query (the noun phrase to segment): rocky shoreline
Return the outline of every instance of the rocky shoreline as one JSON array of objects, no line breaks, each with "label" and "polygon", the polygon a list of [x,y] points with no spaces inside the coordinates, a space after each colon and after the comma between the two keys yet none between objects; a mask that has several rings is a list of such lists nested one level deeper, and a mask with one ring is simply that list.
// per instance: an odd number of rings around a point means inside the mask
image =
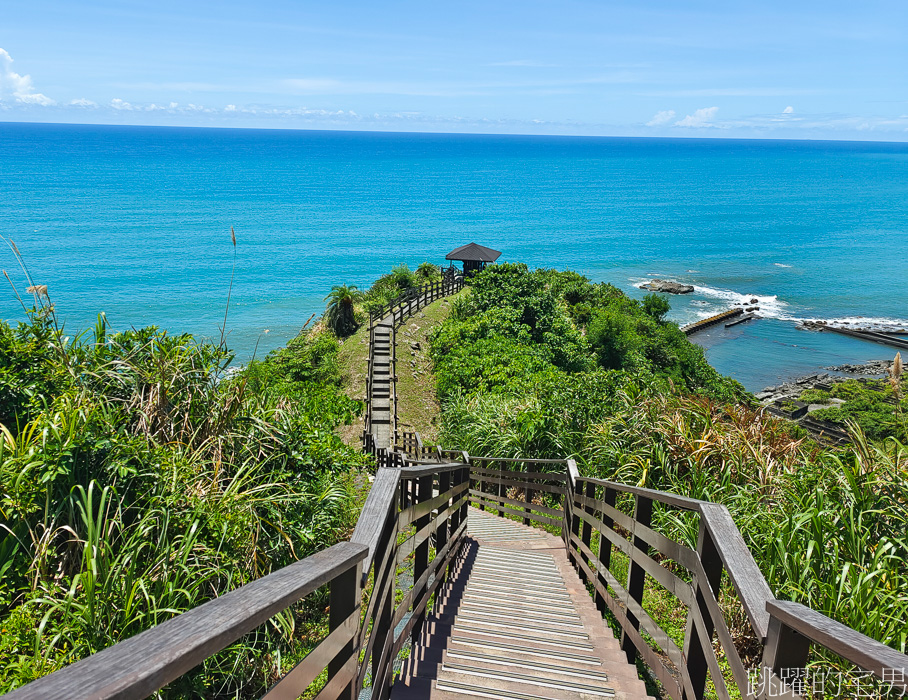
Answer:
[{"label": "rocky shoreline", "polygon": [[[826,367],[827,372],[804,376],[776,386],[767,387],[761,391],[755,393],[755,397],[765,405],[769,405],[781,400],[787,400],[796,399],[805,390],[815,388],[822,388],[827,385],[861,377],[874,378],[888,376],[893,361],[885,360],[875,360],[860,364],[845,364],[837,366]],[[840,374],[830,374],[834,372]]]}]

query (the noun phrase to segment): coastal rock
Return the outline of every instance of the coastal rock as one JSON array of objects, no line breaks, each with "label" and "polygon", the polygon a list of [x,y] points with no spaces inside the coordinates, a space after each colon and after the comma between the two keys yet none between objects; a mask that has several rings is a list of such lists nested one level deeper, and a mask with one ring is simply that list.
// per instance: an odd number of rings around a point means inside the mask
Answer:
[{"label": "coastal rock", "polygon": [[652,291],[669,293],[674,294],[686,294],[691,293],[695,290],[693,286],[671,281],[657,279],[653,279],[647,283],[640,285],[640,289],[647,289]]},{"label": "coastal rock", "polygon": [[751,298],[749,303],[751,304],[755,304],[759,303],[759,299],[757,298]]},{"label": "coastal rock", "polygon": [[845,364],[837,366],[826,367],[827,370],[844,373],[861,375],[874,376],[884,375],[889,373],[892,363],[890,360],[875,360],[860,364]]}]

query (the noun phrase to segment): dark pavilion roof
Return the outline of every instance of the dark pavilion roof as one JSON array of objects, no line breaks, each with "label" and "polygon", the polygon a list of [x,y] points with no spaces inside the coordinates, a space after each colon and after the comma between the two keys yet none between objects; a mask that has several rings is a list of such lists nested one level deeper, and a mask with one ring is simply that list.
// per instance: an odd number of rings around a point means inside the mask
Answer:
[{"label": "dark pavilion roof", "polygon": [[446,257],[447,260],[451,260],[477,262],[494,262],[501,254],[501,252],[471,242],[471,243],[457,248],[450,252]]}]

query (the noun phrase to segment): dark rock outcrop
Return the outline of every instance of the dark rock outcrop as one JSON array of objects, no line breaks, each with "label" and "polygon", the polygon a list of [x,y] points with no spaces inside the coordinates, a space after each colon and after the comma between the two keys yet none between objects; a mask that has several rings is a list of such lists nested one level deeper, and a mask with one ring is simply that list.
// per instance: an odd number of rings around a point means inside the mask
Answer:
[{"label": "dark rock outcrop", "polygon": [[646,283],[642,284],[639,288],[659,292],[675,294],[686,294],[691,293],[695,290],[693,286],[672,281],[653,279]]}]

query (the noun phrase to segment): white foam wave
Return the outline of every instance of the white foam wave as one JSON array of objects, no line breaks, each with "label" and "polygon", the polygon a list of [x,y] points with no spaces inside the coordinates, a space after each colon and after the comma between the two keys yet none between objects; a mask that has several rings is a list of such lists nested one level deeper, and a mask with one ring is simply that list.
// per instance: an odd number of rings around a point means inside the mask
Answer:
[{"label": "white foam wave", "polygon": [[775,295],[743,294],[729,290],[706,287],[694,285],[694,293],[706,297],[723,301],[733,306],[756,306],[760,308],[756,315],[767,318],[784,318],[788,304],[780,299]]},{"label": "white foam wave", "polygon": [[775,266],[782,268],[792,268],[793,266],[791,265],[779,263],[774,263]]},{"label": "white foam wave", "polygon": [[828,318],[816,318],[786,317],[782,319],[801,323],[810,322],[821,322],[829,326],[857,330],[870,330],[880,332],[908,333],[908,319],[903,319],[879,317],[850,316],[852,317]]},{"label": "white foam wave", "polygon": [[[794,314],[789,304],[775,295],[743,294],[732,290],[694,285],[694,295],[710,301],[694,300],[683,315],[684,319],[677,319],[682,322],[710,317],[721,311],[731,307],[739,306],[760,308],[753,313],[759,317],[798,323],[813,322],[821,322],[835,327],[870,330],[881,332],[899,332],[908,333],[908,319],[854,316],[825,318],[817,317],[807,317]],[[651,280],[651,278],[631,278],[631,282],[636,287]]]}]

